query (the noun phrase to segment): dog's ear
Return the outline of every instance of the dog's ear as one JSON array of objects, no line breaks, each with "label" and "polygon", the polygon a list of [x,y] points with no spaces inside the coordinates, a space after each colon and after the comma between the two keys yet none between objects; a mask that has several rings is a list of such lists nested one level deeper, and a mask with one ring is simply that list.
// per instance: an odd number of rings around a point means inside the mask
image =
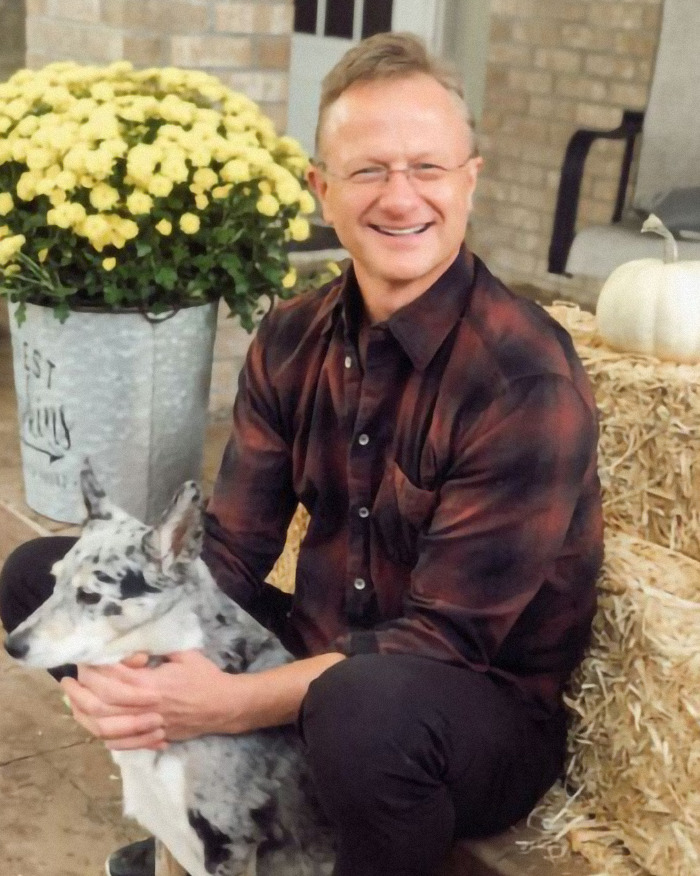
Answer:
[{"label": "dog's ear", "polygon": [[80,480],[83,497],[87,512],[87,523],[99,521],[108,521],[114,518],[115,507],[107,498],[104,490],[99,483],[88,459],[86,458],[80,473]]},{"label": "dog's ear", "polygon": [[143,548],[147,556],[161,565],[163,571],[168,572],[174,564],[191,562],[200,555],[202,544],[202,517],[203,505],[201,491],[195,482],[187,481],[179,490],[162,516],[157,526],[143,537]]}]

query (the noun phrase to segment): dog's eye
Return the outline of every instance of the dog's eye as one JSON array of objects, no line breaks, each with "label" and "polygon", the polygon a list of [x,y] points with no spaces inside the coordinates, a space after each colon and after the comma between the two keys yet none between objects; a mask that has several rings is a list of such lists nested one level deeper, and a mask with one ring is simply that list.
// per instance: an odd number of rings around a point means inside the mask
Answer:
[{"label": "dog's eye", "polygon": [[79,587],[77,591],[77,600],[79,603],[92,604],[98,603],[102,598],[101,594],[89,591],[81,587]]},{"label": "dog's eye", "polygon": [[95,572],[95,578],[99,581],[103,583],[112,584],[110,583],[115,583],[115,578],[103,572]]}]

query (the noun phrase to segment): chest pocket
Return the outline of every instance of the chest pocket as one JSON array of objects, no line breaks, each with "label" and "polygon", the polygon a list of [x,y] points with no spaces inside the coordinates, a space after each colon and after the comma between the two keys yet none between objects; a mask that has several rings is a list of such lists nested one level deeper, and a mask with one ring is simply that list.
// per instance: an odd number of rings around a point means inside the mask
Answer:
[{"label": "chest pocket", "polygon": [[417,561],[419,536],[429,527],[438,499],[438,492],[417,487],[406,476],[396,462],[392,461],[387,467],[377,493],[372,510],[372,532],[374,543],[373,548],[377,548],[393,560],[412,568]]}]

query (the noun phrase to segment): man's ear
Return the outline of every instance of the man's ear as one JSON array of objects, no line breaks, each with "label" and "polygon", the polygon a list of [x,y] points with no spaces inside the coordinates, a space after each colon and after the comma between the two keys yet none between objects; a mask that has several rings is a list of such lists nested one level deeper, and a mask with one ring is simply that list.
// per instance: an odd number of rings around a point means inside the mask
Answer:
[{"label": "man's ear", "polygon": [[315,195],[321,207],[322,214],[325,221],[332,226],[333,220],[329,210],[326,196],[328,184],[321,170],[311,163],[306,172],[306,180],[310,188]]}]

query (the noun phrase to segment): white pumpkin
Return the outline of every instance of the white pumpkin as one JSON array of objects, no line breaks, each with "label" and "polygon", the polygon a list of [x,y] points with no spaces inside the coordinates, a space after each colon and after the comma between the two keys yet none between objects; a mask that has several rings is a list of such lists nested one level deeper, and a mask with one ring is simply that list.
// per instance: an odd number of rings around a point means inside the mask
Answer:
[{"label": "white pumpkin", "polygon": [[700,362],[700,261],[678,261],[678,250],[673,236],[653,213],[644,223],[642,230],[661,234],[666,240],[665,259],[648,258],[630,261],[614,269],[603,285],[597,304],[596,315],[598,333],[605,342],[615,349],[650,355],[663,359],[681,362]]}]

